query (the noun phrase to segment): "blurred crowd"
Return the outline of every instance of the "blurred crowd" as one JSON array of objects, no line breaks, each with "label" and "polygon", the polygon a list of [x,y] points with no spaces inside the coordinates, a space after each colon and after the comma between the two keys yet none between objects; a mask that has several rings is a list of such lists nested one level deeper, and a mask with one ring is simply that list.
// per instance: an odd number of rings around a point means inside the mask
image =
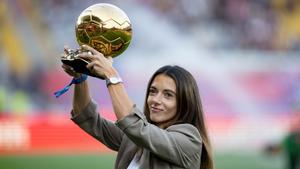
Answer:
[{"label": "blurred crowd", "polygon": [[191,0],[186,1],[182,0],[176,2],[168,0],[155,1],[151,0],[144,0],[142,4],[149,6],[163,15],[169,18],[180,26],[185,29],[196,29],[201,24],[214,24],[222,29],[224,37],[220,37],[224,44],[216,44],[212,47],[230,49],[234,48],[239,49],[245,49],[281,51],[296,51],[300,49],[300,25],[299,21],[300,15],[300,1],[296,0],[209,0],[199,0],[195,1]]},{"label": "blurred crowd", "polygon": [[300,23],[297,21],[300,17],[300,1],[294,0],[245,0],[226,0],[228,1],[218,0],[215,10],[216,18],[222,22],[228,25],[228,27],[231,31],[231,35],[236,35],[237,42],[239,47],[251,49],[254,48],[266,50],[299,50],[300,44],[299,38],[300,36]]},{"label": "blurred crowd", "polygon": [[[76,41],[74,35],[74,23],[80,12],[87,7],[100,1],[90,0],[85,1],[69,0],[49,0],[45,1],[35,0],[1,0],[0,5],[0,99],[0,115],[13,114],[26,114],[32,112],[44,112],[58,110],[65,110],[64,108],[70,106],[70,95],[56,101],[52,93],[67,84],[70,78],[63,73],[60,68],[59,55],[62,51],[65,44],[76,47]],[[300,50],[300,0],[180,0],[176,1],[170,0],[132,0],[124,2],[115,0],[116,1],[101,1],[112,3],[122,8],[131,16],[131,11],[139,10],[140,15],[134,17],[144,17],[143,9],[150,11],[157,16],[163,18],[181,33],[196,38],[201,34],[211,43],[205,46],[207,50],[252,50],[260,52],[268,51],[274,53],[278,52],[291,53]],[[141,37],[151,41],[151,36]],[[213,32],[214,36],[208,36],[208,32]]]}]

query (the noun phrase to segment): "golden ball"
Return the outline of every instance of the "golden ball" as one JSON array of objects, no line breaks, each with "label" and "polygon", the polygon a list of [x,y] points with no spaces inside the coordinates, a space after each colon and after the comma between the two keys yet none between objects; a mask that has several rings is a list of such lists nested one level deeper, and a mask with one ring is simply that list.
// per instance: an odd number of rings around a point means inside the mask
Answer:
[{"label": "golden ball", "polygon": [[94,48],[105,56],[115,57],[119,55],[124,52],[129,45],[131,41],[132,36],[132,32],[131,23],[126,13],[119,8],[111,4],[105,3],[100,3],[91,6],[85,9],[79,16],[77,20],[75,28],[77,41],[79,45],[85,44],[90,46]]}]

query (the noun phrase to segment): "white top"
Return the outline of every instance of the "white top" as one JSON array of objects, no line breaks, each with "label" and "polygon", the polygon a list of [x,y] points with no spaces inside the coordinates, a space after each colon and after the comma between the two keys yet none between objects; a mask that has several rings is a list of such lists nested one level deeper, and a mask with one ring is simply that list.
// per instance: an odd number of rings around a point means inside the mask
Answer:
[{"label": "white top", "polygon": [[138,157],[138,153],[136,153],[133,159],[129,165],[127,169],[139,169],[140,163],[139,164],[140,160]]}]

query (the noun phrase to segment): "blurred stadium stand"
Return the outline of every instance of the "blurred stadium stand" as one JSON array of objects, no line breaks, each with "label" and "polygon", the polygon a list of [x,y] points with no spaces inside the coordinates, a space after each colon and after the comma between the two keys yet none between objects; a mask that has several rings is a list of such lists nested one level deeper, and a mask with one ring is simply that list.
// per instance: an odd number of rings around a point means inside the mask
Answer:
[{"label": "blurred stadium stand", "polygon": [[[300,113],[300,59],[299,55],[300,45],[300,0],[180,0],[175,2],[171,0],[138,0],[120,1],[101,1],[115,4],[121,8],[127,13],[133,24],[133,41],[125,53],[115,59],[114,63],[122,76],[129,94],[142,109],[146,84],[151,74],[160,66],[166,64],[176,64],[184,66],[194,74],[198,82],[214,146],[216,151],[241,149],[246,150],[258,150],[267,142],[271,141],[275,142],[280,140],[289,130],[291,122],[295,115]],[[71,78],[63,73],[59,57],[63,50],[64,45],[69,45],[72,49],[77,47],[74,29],[75,21],[82,10],[91,5],[100,2],[93,0],[82,1],[72,0],[1,0],[0,6],[0,152],[47,151],[107,151],[68,120],[71,107],[72,96],[71,92],[58,99],[54,97],[53,93],[68,83]],[[89,77],[93,98],[99,103],[101,112],[107,118],[115,120],[107,91],[102,81]]]}]

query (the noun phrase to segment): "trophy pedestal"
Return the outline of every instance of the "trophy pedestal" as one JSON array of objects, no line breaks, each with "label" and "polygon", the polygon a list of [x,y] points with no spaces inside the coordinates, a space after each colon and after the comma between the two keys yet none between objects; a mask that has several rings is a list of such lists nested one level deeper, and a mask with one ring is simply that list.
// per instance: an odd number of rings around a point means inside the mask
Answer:
[{"label": "trophy pedestal", "polygon": [[62,64],[63,63],[69,66],[71,66],[74,70],[74,71],[78,73],[82,73],[90,76],[97,77],[103,79],[102,77],[99,77],[94,74],[86,67],[89,62],[83,59],[77,57],[80,52],[83,52],[79,50],[73,51],[74,50],[69,50],[68,53],[61,57]]}]

